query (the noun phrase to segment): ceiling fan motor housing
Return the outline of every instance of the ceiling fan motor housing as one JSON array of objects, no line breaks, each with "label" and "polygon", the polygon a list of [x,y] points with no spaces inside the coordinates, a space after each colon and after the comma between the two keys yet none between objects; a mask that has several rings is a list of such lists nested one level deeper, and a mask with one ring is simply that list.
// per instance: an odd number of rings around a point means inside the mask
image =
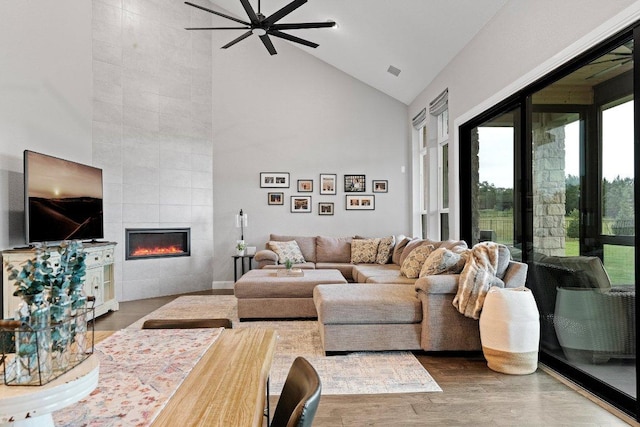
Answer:
[{"label": "ceiling fan motor housing", "polygon": [[260,2],[258,2],[258,12],[255,11],[248,0],[240,0],[241,3],[249,19],[249,22],[244,21],[236,18],[204,7],[187,1],[184,3],[186,4],[244,25],[241,27],[213,27],[185,28],[188,30],[248,30],[240,36],[223,46],[225,50],[253,34],[258,35],[265,47],[271,55],[278,54],[269,37],[273,36],[310,47],[315,48],[319,45],[310,41],[282,32],[281,30],[309,29],[314,28],[329,28],[336,25],[334,21],[301,23],[280,24],[276,23],[308,1],[306,0],[294,0],[266,18],[260,11]]}]

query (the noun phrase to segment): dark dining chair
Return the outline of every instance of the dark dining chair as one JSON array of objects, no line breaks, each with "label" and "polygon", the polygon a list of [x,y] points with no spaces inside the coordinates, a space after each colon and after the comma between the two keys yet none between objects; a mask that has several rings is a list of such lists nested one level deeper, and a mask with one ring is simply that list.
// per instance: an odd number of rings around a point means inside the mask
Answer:
[{"label": "dark dining chair", "polygon": [[180,329],[203,328],[222,328],[232,329],[232,322],[228,319],[212,319],[148,319],[143,324],[142,329]]},{"label": "dark dining chair", "polygon": [[304,357],[297,357],[294,361],[290,369],[274,412],[270,427],[311,427],[318,407],[321,395],[321,381],[314,367]]}]

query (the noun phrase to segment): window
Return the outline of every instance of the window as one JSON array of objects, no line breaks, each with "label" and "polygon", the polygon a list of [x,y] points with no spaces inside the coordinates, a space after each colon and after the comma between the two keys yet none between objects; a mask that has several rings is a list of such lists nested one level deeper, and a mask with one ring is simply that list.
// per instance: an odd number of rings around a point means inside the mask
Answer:
[{"label": "window", "polygon": [[449,146],[447,141],[446,143],[439,145],[439,177],[438,200],[438,206],[440,225],[440,240],[445,240],[449,239],[449,159]]},{"label": "window", "polygon": [[432,222],[437,225],[436,232],[432,237],[441,240],[445,240],[449,238],[449,147],[448,143],[449,133],[448,94],[448,88],[430,103],[429,110],[436,129],[436,134],[434,138],[436,143],[433,149],[434,153],[432,161],[436,173],[433,177],[432,185],[428,190],[432,195],[431,211],[433,212],[433,216]]},{"label": "window", "polygon": [[439,144],[447,140],[448,140],[449,134],[449,126],[448,113],[448,109],[443,110],[437,117],[437,127],[438,135],[437,140]]},{"label": "window", "polygon": [[415,130],[413,142],[413,151],[414,155],[413,162],[413,197],[414,203],[413,234],[425,237],[427,233],[428,205],[428,186],[429,180],[428,176],[429,172],[428,140],[427,119],[426,109],[423,109],[413,118],[412,123]]}]

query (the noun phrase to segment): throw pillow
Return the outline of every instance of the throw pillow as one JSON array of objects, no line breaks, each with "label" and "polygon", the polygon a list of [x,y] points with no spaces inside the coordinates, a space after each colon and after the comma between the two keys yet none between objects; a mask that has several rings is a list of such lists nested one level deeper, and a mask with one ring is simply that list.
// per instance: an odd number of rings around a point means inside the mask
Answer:
[{"label": "throw pillow", "polygon": [[459,274],[462,270],[464,266],[466,258],[446,248],[439,248],[431,252],[425,261],[420,272],[419,277],[442,274]]},{"label": "throw pillow", "polygon": [[377,253],[376,258],[376,264],[387,264],[391,257],[393,250],[395,242],[395,236],[390,236],[381,239],[379,244]]},{"label": "throw pillow", "polygon": [[381,239],[377,238],[372,239],[356,239],[352,240],[351,249],[351,264],[366,263],[375,263],[379,244]]},{"label": "throw pillow", "polygon": [[406,246],[410,241],[411,239],[402,235],[396,236],[396,244],[393,250],[392,259],[393,263],[399,266],[401,265],[400,259],[403,251]]},{"label": "throw pillow", "polygon": [[401,267],[400,272],[408,278],[418,278],[423,265],[425,261],[429,255],[434,249],[434,245],[422,245],[411,251],[409,255],[403,262]]},{"label": "throw pillow", "polygon": [[[398,265],[402,266],[404,262],[413,250],[425,244],[427,244],[428,241],[424,239],[415,238],[408,242],[406,246],[402,252],[402,254],[400,257],[400,264]],[[435,249],[435,244],[434,247]]]},{"label": "throw pillow", "polygon": [[329,237],[317,236],[316,241],[316,262],[323,263],[349,263],[351,258],[351,245],[352,237]]},{"label": "throw pillow", "polygon": [[505,274],[508,267],[509,263],[511,257],[509,249],[504,244],[498,244],[498,263],[496,273],[496,277],[503,278]]},{"label": "throw pillow", "polygon": [[276,253],[278,256],[278,264],[284,264],[287,259],[296,264],[301,263],[305,263],[305,260],[297,243],[294,239],[291,241],[282,242],[278,241],[269,241],[267,245],[268,245],[269,249]]}]

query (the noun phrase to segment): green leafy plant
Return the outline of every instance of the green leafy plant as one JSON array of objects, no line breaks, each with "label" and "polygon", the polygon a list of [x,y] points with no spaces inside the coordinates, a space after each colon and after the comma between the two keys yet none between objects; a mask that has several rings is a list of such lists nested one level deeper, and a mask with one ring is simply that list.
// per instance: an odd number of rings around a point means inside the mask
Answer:
[{"label": "green leafy plant", "polygon": [[86,265],[85,260],[86,256],[81,241],[65,241],[60,244],[58,248],[58,252],[60,256],[59,266],[51,281],[52,292],[52,296],[56,295],[67,294],[72,290],[83,285],[86,273]]},{"label": "green leafy plant", "polygon": [[9,274],[9,280],[14,280],[16,289],[12,295],[22,297],[36,295],[44,292],[50,285],[54,277],[54,271],[49,261],[50,257],[49,251],[45,245],[38,245],[35,250],[35,257],[26,261],[19,271],[15,266],[11,264],[6,267]]},{"label": "green leafy plant", "polygon": [[289,270],[293,267],[293,263],[290,259],[286,258],[284,264],[286,269]]},{"label": "green leafy plant", "polygon": [[247,245],[243,242],[241,241],[237,243],[236,248],[236,249],[240,251],[245,250],[246,246]]}]

